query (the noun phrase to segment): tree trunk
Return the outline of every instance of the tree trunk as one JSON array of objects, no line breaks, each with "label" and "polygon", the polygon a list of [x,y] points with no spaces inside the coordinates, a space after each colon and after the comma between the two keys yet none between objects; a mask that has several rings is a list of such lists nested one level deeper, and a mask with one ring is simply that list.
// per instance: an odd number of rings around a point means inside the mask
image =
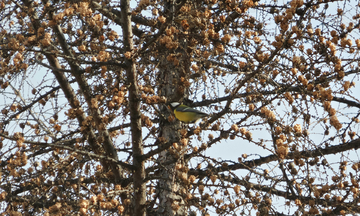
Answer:
[{"label": "tree trunk", "polygon": [[130,111],[131,131],[132,144],[133,156],[133,164],[135,168],[133,176],[134,190],[134,204],[133,209],[134,215],[139,216],[145,216],[146,210],[145,206],[146,200],[146,184],[144,180],[146,175],[145,172],[145,164],[141,157],[143,154],[142,131],[141,125],[141,121],[140,102],[138,85],[137,80],[137,74],[135,64],[132,58],[131,54],[134,50],[132,28],[131,23],[131,19],[130,4],[129,0],[121,0],[121,11],[122,25],[124,41],[126,61],[125,60],[126,68],[127,80],[129,88],[129,107]]}]

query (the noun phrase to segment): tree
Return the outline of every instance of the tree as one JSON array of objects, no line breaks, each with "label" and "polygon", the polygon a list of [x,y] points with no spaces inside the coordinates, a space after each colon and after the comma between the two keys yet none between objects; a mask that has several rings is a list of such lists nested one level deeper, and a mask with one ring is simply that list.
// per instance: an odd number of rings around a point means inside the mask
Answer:
[{"label": "tree", "polygon": [[[357,7],[347,2],[322,0],[314,1],[293,0],[287,3],[248,0],[164,1],[140,1],[132,9],[128,0],[114,1],[57,1],[4,0],[0,2],[1,103],[1,169],[0,198],[2,215],[100,215],[225,215],[246,214],[271,215],[358,214],[360,164],[356,149],[360,146],[359,133],[360,97],[354,83],[359,79],[359,17]],[[167,104],[173,101],[178,101],[211,114],[199,124],[185,124],[176,120]],[[221,157],[207,153],[217,146],[225,146]],[[230,157],[230,152],[239,152],[237,161]]]}]

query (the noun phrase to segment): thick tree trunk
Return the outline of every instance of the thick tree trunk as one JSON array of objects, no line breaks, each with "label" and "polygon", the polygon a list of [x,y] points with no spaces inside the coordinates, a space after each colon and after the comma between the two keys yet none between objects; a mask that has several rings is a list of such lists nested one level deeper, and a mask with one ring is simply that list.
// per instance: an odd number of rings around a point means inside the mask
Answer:
[{"label": "thick tree trunk", "polygon": [[[177,120],[170,123],[167,118],[160,123],[161,132],[159,137],[164,137],[167,143],[174,144],[167,150],[162,152],[159,156],[158,162],[162,168],[160,171],[160,176],[161,176],[157,190],[159,201],[158,215],[165,215],[169,216],[176,215],[187,215],[187,208],[184,198],[186,195],[186,176],[187,169],[183,156],[186,151],[187,146],[181,143],[182,136],[181,136],[180,131],[182,128],[182,124]],[[167,98],[168,102],[173,101],[182,101],[186,96],[186,88],[182,82],[180,81],[182,77],[185,78],[188,73],[184,73],[184,71],[189,69],[187,55],[180,51],[183,57],[178,65],[174,65],[175,63],[168,61],[166,57],[172,53],[168,52],[164,52],[160,61],[159,69],[160,71],[160,80],[161,84],[158,90],[158,94]],[[170,114],[169,110],[166,106],[162,106],[161,113],[166,113]]]},{"label": "thick tree trunk", "polygon": [[[159,156],[158,162],[162,168],[161,168],[160,172],[161,180],[160,178],[157,192],[159,197],[159,202],[158,215],[166,215],[170,216],[175,215],[186,215],[186,210],[185,203],[183,197],[183,190],[184,186],[183,182],[179,181],[179,171],[175,168],[177,164],[185,165],[183,160],[182,153],[186,147],[180,145],[181,134],[178,132],[181,128],[180,122],[168,122],[165,120],[161,125],[161,132],[160,136],[165,138],[166,142],[176,143],[180,148],[176,149],[172,146],[167,150],[162,152]],[[176,77],[173,75],[177,73],[171,72],[165,69],[162,73],[164,76],[164,82],[168,84],[161,89],[167,93],[170,93],[174,91],[173,87],[170,81]],[[161,112],[166,113],[165,109]],[[166,107],[162,108],[166,109]]]}]

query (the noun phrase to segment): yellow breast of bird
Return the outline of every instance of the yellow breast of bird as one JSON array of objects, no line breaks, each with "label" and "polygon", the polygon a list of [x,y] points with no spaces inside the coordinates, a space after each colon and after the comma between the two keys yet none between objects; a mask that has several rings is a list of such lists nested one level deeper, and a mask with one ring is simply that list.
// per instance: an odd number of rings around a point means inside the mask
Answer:
[{"label": "yellow breast of bird", "polygon": [[179,120],[183,122],[192,122],[196,120],[196,113],[188,112],[181,112],[174,110],[175,117]]}]

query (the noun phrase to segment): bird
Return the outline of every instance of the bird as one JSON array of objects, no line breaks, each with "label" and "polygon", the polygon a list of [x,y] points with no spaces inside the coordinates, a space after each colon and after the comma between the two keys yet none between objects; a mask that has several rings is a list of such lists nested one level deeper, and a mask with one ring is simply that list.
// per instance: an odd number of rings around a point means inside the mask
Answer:
[{"label": "bird", "polygon": [[169,104],[172,111],[173,111],[176,118],[181,121],[185,123],[195,123],[202,118],[209,116],[208,114],[192,108],[177,102],[173,102]]}]

